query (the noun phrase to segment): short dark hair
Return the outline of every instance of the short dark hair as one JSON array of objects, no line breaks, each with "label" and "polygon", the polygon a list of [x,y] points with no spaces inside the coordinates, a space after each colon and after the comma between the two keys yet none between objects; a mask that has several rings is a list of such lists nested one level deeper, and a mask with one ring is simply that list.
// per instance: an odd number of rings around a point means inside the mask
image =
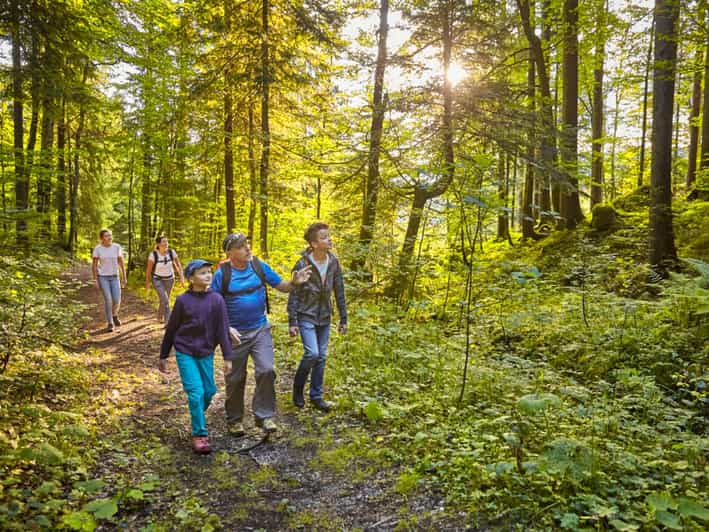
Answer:
[{"label": "short dark hair", "polygon": [[103,236],[107,233],[111,233],[111,231],[107,229],[102,229],[99,233],[99,238],[103,238]]},{"label": "short dark hair", "polygon": [[163,239],[167,238],[166,236],[161,234],[155,238],[155,242],[156,244],[160,244]]},{"label": "short dark hair", "polygon": [[325,229],[329,229],[329,225],[323,222],[316,222],[308,226],[304,234],[304,239],[309,243],[315,240],[319,231]]}]

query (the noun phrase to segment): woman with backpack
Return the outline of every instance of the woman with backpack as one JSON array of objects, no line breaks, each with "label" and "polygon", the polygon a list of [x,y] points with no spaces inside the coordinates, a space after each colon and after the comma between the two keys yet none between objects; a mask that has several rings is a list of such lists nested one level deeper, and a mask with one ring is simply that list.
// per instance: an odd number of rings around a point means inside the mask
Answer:
[{"label": "woman with backpack", "polygon": [[173,249],[169,248],[167,236],[161,235],[155,239],[156,244],[154,249],[148,256],[146,268],[145,289],[149,290],[151,283],[159,295],[158,321],[162,323],[167,323],[170,315],[170,295],[174,282],[175,268],[179,275],[181,284],[184,288],[184,279],[183,270],[177,254]]}]

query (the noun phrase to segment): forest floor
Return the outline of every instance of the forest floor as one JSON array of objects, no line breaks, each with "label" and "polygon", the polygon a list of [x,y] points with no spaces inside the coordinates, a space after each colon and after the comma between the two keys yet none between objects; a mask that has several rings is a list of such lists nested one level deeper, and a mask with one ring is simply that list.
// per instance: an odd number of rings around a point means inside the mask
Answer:
[{"label": "forest floor", "polygon": [[[114,402],[119,419],[108,417],[98,423],[104,442],[93,476],[104,479],[109,485],[140,488],[128,495],[110,523],[103,521],[99,529],[162,530],[378,530],[409,529],[413,521],[416,529],[467,530],[465,514],[449,514],[441,497],[430,494],[404,497],[394,489],[398,472],[378,461],[357,455],[356,437],[362,437],[362,422],[348,412],[334,410],[326,415],[306,406],[301,412],[290,403],[292,367],[279,353],[279,344],[290,342],[284,329],[275,331],[279,433],[247,453],[239,454],[239,450],[259,442],[262,434],[247,411],[245,437],[234,438],[225,431],[223,379],[220,361],[215,360],[215,379],[219,390],[206,414],[213,454],[204,457],[193,454],[190,445],[189,414],[173,356],[170,360],[168,375],[156,370],[163,328],[157,321],[154,305],[129,290],[124,290],[121,313],[122,325],[113,332],[106,332],[99,293],[90,282],[90,270],[83,267],[72,272],[85,282],[78,297],[90,306],[92,320],[86,324],[87,339],[81,350],[87,353],[99,351],[97,374],[109,376],[92,385]],[[248,406],[253,389],[253,371],[250,367],[246,400]]]}]

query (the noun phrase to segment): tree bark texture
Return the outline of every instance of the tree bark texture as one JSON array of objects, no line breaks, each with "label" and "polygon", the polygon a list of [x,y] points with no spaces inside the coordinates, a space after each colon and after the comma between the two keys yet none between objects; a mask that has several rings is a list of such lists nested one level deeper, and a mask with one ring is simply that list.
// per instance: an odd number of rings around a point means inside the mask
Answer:
[{"label": "tree bark texture", "polygon": [[[16,0],[11,3],[12,36],[12,75],[13,109],[14,160],[15,174],[15,206],[18,212],[23,213],[28,209],[29,189],[25,166],[23,138],[24,131],[23,114],[23,71],[21,59],[20,26],[20,3]],[[21,213],[16,222],[16,235],[18,241],[26,239],[27,224]]]},{"label": "tree bark texture", "polygon": [[[704,82],[703,101],[704,101],[702,117],[702,130],[701,137],[702,141],[701,145],[700,162],[699,170],[702,170],[709,167],[709,45],[707,45],[705,52],[704,75]],[[705,27],[709,27],[709,10],[705,10],[705,15],[707,18],[705,23]]]},{"label": "tree bark texture", "polygon": [[707,52],[707,46],[703,54],[701,48],[696,52],[695,59],[695,71],[693,75],[691,110],[689,120],[689,134],[688,161],[686,181],[686,187],[689,189],[694,183],[696,179],[699,132],[699,126],[698,122],[700,117],[702,93],[702,75],[703,57]]},{"label": "tree bark texture", "polygon": [[247,129],[247,141],[248,161],[249,175],[250,179],[249,184],[249,204],[248,227],[248,233],[249,239],[253,240],[255,221],[257,206],[257,193],[258,181],[256,169],[256,161],[254,145],[255,128],[254,125],[254,104],[250,100],[248,104]]},{"label": "tree bark texture", "polygon": [[658,272],[665,273],[668,267],[677,260],[673,231],[671,205],[672,198],[671,185],[672,116],[673,112],[675,77],[677,65],[677,27],[679,15],[679,6],[676,0],[655,0],[655,43],[653,89],[653,133],[651,170],[649,255],[650,263]]},{"label": "tree bark texture", "polygon": [[262,151],[260,165],[260,247],[262,257],[268,258],[268,191],[270,144],[270,126],[269,122],[270,86],[269,39],[269,0],[262,0],[262,28],[261,61],[262,74],[261,85],[261,131]]},{"label": "tree bark texture", "polygon": [[596,23],[596,41],[592,112],[592,172],[591,195],[591,207],[603,201],[604,173],[604,102],[603,88],[605,63],[606,19],[606,0],[601,0],[597,5],[598,11]]},{"label": "tree bark texture", "polygon": [[421,220],[423,208],[428,200],[442,195],[447,189],[453,180],[455,173],[455,159],[453,141],[453,121],[452,117],[453,101],[453,85],[448,75],[451,62],[453,43],[453,22],[451,18],[451,6],[444,2],[440,4],[441,28],[442,32],[441,37],[443,52],[442,64],[444,73],[442,94],[443,98],[442,133],[444,163],[441,175],[437,180],[429,184],[418,184],[414,190],[414,196],[403,246],[399,256],[398,267],[394,281],[387,290],[387,296],[395,298],[401,298],[412,270],[412,264],[413,252]]},{"label": "tree bark texture", "polygon": [[647,133],[647,115],[649,95],[649,84],[650,72],[652,68],[652,63],[654,40],[654,33],[656,30],[656,25],[655,23],[656,11],[653,15],[653,19],[648,47],[644,83],[642,113],[641,138],[637,186],[641,187],[644,181],[645,161],[645,148]]},{"label": "tree bark texture", "polygon": [[66,186],[67,182],[66,175],[65,150],[66,136],[65,109],[65,101],[62,97],[57,123],[57,176],[56,197],[57,219],[57,235],[62,242],[66,232]]},{"label": "tree bark texture", "polygon": [[[233,140],[233,104],[230,69],[227,62],[227,66],[224,72],[224,174],[227,233],[232,233],[235,229],[234,182],[233,151],[232,138]],[[228,40],[231,30],[231,14],[233,9],[229,0],[224,0],[224,9],[225,33]]]},{"label": "tree bark texture", "polygon": [[[530,47],[531,58],[535,65],[535,74],[538,80],[539,94],[539,114],[541,118],[541,124],[537,129],[541,132],[538,139],[543,172],[551,176],[553,171],[556,148],[556,131],[553,112],[549,73],[544,46],[548,43],[547,39],[551,39],[551,28],[548,18],[550,9],[546,8],[542,34],[545,41],[540,40],[536,33],[532,7],[529,0],[517,0],[518,10],[519,10],[524,32]],[[543,176],[537,176],[541,181],[541,200],[543,207],[550,208],[552,202],[547,198],[549,186],[556,188],[558,185],[555,178],[550,179]]]},{"label": "tree bark texture", "polygon": [[[367,176],[365,184],[362,218],[359,236],[359,249],[351,267],[356,271],[361,271],[364,267],[373,236],[376,217],[376,211],[378,199],[380,175],[379,165],[383,127],[386,105],[384,97],[384,76],[387,63],[387,45],[389,0],[381,0],[378,39],[378,47],[374,78],[374,83],[372,103],[372,118],[370,132],[370,139],[368,155]],[[371,280],[371,271],[367,277]]]},{"label": "tree bark texture", "polygon": [[[534,146],[536,142],[535,128],[531,127],[529,131],[527,153],[526,158],[527,160],[524,185],[522,194],[523,198],[521,212],[521,218],[522,234],[523,238],[536,238],[534,227],[535,221],[533,211],[533,197],[535,174],[534,168],[535,152]],[[535,62],[531,59],[528,66],[527,81],[527,92],[531,107],[532,115],[534,115],[535,103]]]},{"label": "tree bark texture", "polygon": [[578,187],[578,53],[578,0],[565,0],[563,9],[564,27],[563,78],[563,93],[562,112],[563,116],[562,147],[561,151],[563,160],[564,171],[568,176],[568,181],[562,188],[561,214],[567,229],[573,229],[583,218],[580,206]]}]

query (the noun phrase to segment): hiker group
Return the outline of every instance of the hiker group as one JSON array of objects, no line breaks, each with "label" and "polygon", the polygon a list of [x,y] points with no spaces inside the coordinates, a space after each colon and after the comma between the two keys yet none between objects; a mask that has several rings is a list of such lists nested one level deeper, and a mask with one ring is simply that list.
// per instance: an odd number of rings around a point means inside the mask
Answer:
[{"label": "hiker group", "polygon": [[[307,246],[294,266],[290,280],[283,280],[269,265],[253,255],[247,236],[239,232],[227,235],[222,246],[226,256],[213,273],[213,263],[203,259],[192,260],[183,269],[178,257],[164,236],[157,237],[155,248],[148,257],[145,281],[146,290],[152,284],[159,296],[158,320],[167,323],[160,350],[159,369],[167,372],[167,360],[173,348],[191,416],[193,450],[201,455],[211,453],[204,414],[217,390],[214,378],[214,350],[219,344],[224,359],[225,405],[228,432],[235,437],[244,436],[244,402],[248,357],[253,358],[255,385],[251,406],[256,425],[268,433],[277,432],[273,337],[267,315],[269,304],[267,286],[289,294],[287,307],[290,336],[300,335],[304,351],[293,379],[292,403],[302,409],[305,405],[305,386],[310,376],[309,400],[315,408],[327,412],[333,406],[323,398],[323,383],[332,313],[332,294],[334,294],[339,318],[339,333],[347,332],[347,313],[342,268],[333,251],[328,225],[318,221],[308,227],[304,235]],[[103,230],[100,234],[101,242],[93,251],[93,274],[103,297],[109,331],[119,326],[120,288],[125,286],[126,278],[120,246],[112,242],[111,231]],[[183,286],[186,278],[189,284],[188,290],[176,298],[174,308],[170,309],[170,295],[176,271]]]}]

